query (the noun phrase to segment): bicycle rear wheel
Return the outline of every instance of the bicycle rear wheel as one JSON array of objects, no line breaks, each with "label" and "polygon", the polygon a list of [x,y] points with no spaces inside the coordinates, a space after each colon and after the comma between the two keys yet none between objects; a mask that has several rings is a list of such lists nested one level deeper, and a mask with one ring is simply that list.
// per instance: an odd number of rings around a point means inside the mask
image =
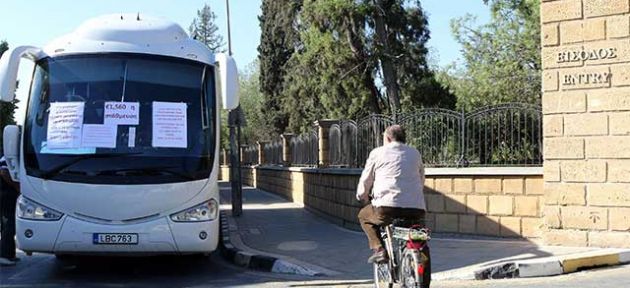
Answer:
[{"label": "bicycle rear wheel", "polygon": [[393,286],[393,279],[391,279],[391,275],[388,262],[383,262],[385,263],[375,263],[373,264],[374,270],[374,287],[377,288],[392,288]]},{"label": "bicycle rear wheel", "polygon": [[417,250],[405,249],[403,253],[401,264],[401,280],[400,278],[401,287],[406,288],[418,288],[422,287],[423,275],[422,271],[424,267],[420,268],[422,262],[419,254]]}]

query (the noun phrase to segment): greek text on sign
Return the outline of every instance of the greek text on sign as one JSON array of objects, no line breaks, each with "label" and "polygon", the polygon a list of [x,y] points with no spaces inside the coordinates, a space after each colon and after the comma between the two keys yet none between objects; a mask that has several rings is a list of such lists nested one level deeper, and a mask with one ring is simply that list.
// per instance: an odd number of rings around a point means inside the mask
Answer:
[{"label": "greek text on sign", "polygon": [[104,124],[121,125],[139,125],[139,102],[105,102],[104,106],[105,110],[104,115]]},{"label": "greek text on sign", "polygon": [[152,121],[152,147],[187,148],[187,103],[161,102],[153,102]]},{"label": "greek text on sign", "polygon": [[82,127],[84,115],[84,102],[55,102],[50,104],[50,109],[48,118],[47,137],[47,144],[49,149],[64,148],[77,148],[81,146]]},{"label": "greek text on sign", "polygon": [[594,61],[599,60],[612,59],[617,58],[617,48],[603,48],[601,49],[586,49],[567,51],[559,52],[558,54],[557,63],[577,62],[588,61]]}]

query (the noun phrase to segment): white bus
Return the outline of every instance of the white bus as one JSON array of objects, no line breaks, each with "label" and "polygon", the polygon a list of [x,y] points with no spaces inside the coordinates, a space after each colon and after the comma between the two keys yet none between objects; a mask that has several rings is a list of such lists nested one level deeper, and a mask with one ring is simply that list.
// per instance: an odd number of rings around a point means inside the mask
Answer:
[{"label": "white bus", "polygon": [[204,45],[190,38],[180,26],[161,18],[132,14],[100,16],[87,21],[71,33],[57,39],[42,49],[30,46],[16,47],[5,52],[0,61],[0,101],[13,101],[19,62],[24,57],[35,62],[24,122],[17,126],[7,126],[4,131],[4,151],[12,178],[20,183],[21,193],[17,206],[17,247],[27,253],[40,252],[59,254],[179,254],[208,253],[216,249],[219,236],[218,146],[219,142],[219,104],[225,109],[234,109],[238,104],[238,83],[236,66],[232,58],[224,54],[213,55]]}]

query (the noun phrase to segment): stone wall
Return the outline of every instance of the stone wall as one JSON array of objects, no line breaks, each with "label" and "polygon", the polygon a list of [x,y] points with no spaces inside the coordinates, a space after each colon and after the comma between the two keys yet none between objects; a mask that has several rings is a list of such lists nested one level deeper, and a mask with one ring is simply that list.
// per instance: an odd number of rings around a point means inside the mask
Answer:
[{"label": "stone wall", "polygon": [[543,0],[541,4],[541,30],[543,75],[544,169],[545,193],[544,222],[548,230],[544,235],[545,243],[554,245],[630,247],[630,2],[626,0]]},{"label": "stone wall", "polygon": [[[427,223],[433,231],[455,233],[510,237],[540,238],[542,233],[541,209],[543,205],[543,187],[542,168],[466,168],[462,169],[426,169],[425,196],[428,212]],[[276,167],[259,167],[252,168],[242,168],[243,184],[278,194],[287,199],[302,204],[307,208],[345,227],[359,229],[356,215],[362,206],[354,197],[361,169],[274,168]]]}]

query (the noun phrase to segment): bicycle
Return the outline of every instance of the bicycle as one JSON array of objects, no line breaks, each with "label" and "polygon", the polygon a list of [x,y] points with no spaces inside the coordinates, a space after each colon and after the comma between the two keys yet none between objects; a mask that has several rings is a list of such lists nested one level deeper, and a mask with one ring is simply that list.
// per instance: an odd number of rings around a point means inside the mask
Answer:
[{"label": "bicycle", "polygon": [[429,287],[430,277],[430,265],[428,241],[430,240],[430,230],[417,224],[411,224],[407,221],[402,219],[395,219],[391,224],[381,228],[381,234],[389,260],[373,264],[374,270],[374,277],[375,287],[379,288],[384,287],[393,287],[394,284],[400,284],[401,287],[408,288],[420,288]]}]

